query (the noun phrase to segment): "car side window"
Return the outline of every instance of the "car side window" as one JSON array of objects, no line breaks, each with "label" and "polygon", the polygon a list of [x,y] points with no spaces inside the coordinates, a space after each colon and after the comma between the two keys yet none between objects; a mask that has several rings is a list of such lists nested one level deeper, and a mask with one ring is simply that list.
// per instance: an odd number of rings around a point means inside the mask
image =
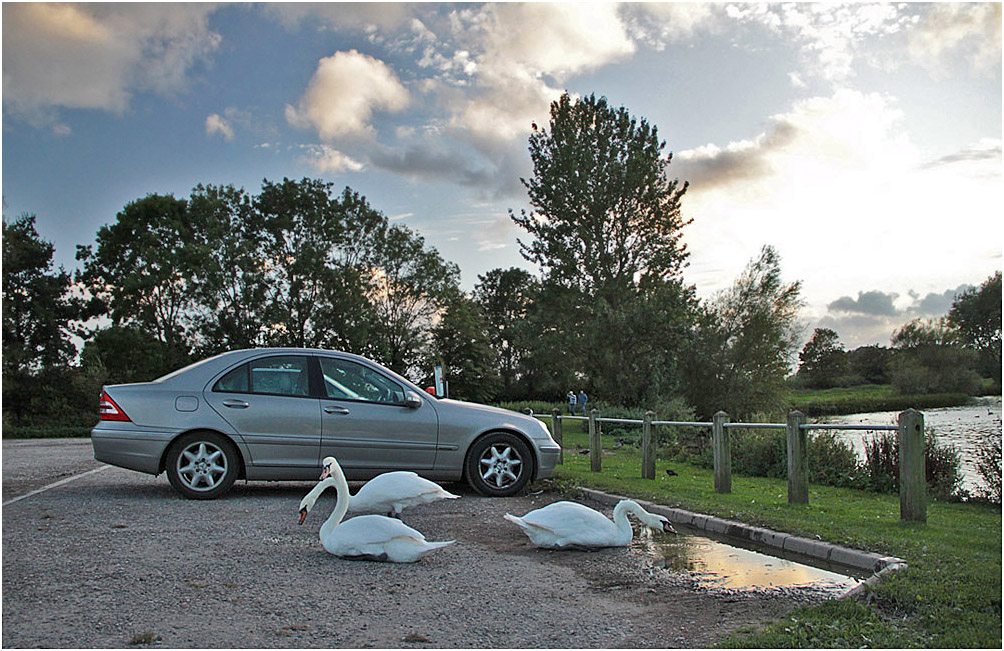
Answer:
[{"label": "car side window", "polygon": [[327,398],[371,402],[385,404],[403,404],[405,395],[404,388],[392,380],[366,366],[346,360],[323,357],[319,359],[324,387],[324,394]]},{"label": "car side window", "polygon": [[302,356],[275,356],[249,362],[229,372],[214,385],[214,391],[250,393],[291,396],[309,396],[308,365],[307,358]]}]

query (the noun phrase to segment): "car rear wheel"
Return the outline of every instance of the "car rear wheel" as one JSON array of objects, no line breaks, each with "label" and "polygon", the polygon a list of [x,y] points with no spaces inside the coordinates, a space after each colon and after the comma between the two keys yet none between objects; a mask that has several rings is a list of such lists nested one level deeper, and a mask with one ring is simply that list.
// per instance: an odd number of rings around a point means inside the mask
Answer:
[{"label": "car rear wheel", "polygon": [[500,432],[487,435],[475,443],[470,450],[466,462],[466,476],[468,481],[475,490],[484,495],[498,497],[505,497],[513,495],[523,488],[531,478],[533,471],[533,457],[527,444],[520,438],[512,434]]},{"label": "car rear wheel", "polygon": [[222,495],[231,488],[237,477],[239,470],[239,462],[237,450],[228,438],[213,432],[194,432],[185,435],[176,440],[169,450],[166,462],[166,469],[170,483],[183,496],[190,499],[213,499]]}]

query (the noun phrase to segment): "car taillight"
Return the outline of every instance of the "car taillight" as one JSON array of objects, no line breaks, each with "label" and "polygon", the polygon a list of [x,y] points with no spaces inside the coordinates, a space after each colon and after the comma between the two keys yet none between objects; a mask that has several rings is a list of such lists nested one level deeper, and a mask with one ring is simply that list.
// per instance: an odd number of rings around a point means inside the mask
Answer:
[{"label": "car taillight", "polygon": [[111,398],[105,391],[102,391],[99,402],[99,412],[100,420],[107,421],[129,421],[131,420]]}]

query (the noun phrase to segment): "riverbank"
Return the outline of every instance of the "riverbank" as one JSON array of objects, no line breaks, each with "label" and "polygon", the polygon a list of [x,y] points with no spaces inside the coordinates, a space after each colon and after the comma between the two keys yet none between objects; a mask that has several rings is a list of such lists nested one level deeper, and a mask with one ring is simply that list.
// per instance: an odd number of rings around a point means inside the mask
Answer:
[{"label": "riverbank", "polygon": [[931,502],[926,524],[904,523],[899,518],[899,497],[811,484],[809,506],[788,504],[786,480],[733,476],[732,494],[714,493],[712,471],[681,463],[658,461],[655,481],[640,479],[640,452],[627,446],[613,451],[614,440],[604,441],[603,472],[591,473],[588,455],[574,454],[574,447],[588,445],[584,432],[568,431],[565,437],[565,463],[558,468],[558,482],[608,491],[842,545],[906,559],[909,567],[880,582],[866,597],[864,602],[834,602],[798,609],[766,627],[740,632],[720,641],[721,645],[745,648],[832,648],[836,647],[919,648],[998,648],[1001,638],[1001,509],[984,505]]},{"label": "riverbank", "polygon": [[[815,417],[873,412],[902,411],[911,408],[919,410],[963,406],[973,401],[974,397],[963,393],[913,394],[899,394],[892,385],[860,385],[860,386],[813,390],[803,389],[796,389],[792,391],[790,402],[791,409],[796,409],[811,417]],[[995,395],[989,386],[986,395]],[[995,394],[1000,395],[999,388]]]},{"label": "riverbank", "polygon": [[[587,435],[578,427],[569,427],[564,431],[565,463],[558,468],[557,481],[562,488],[585,486],[845,546],[905,559],[910,566],[885,579],[865,595],[865,603],[841,601],[797,608],[771,624],[737,633],[715,643],[742,648],[920,648],[998,648],[1001,638],[1001,509],[984,505],[931,502],[925,525],[899,520],[899,497],[811,484],[809,505],[788,505],[786,480],[733,476],[732,492],[724,495],[713,492],[713,472],[682,463],[658,461],[656,480],[640,479],[641,455],[632,445],[616,448],[613,436],[603,436],[603,473],[592,473],[588,455],[575,453],[588,447]],[[234,512],[233,505],[221,501],[225,514]],[[252,549],[261,549],[261,537],[251,541]],[[352,638],[330,646],[353,646]],[[505,501],[485,502],[502,508]],[[261,495],[256,495],[253,504],[261,504]],[[446,647],[451,640],[436,640]],[[127,480],[143,477],[135,472]]]}]

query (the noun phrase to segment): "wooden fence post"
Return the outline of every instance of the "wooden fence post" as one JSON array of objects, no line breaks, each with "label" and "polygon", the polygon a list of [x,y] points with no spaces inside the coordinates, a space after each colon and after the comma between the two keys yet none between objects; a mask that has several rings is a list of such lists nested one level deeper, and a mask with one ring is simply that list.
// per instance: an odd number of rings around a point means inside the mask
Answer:
[{"label": "wooden fence post", "polygon": [[907,521],[926,522],[926,486],[924,417],[922,413],[911,408],[899,414],[898,422],[899,428],[898,432],[900,455],[899,471],[901,519]]},{"label": "wooden fence post", "polygon": [[642,478],[649,479],[655,479],[655,438],[652,431],[653,427],[652,424],[654,412],[650,411],[646,411],[643,418],[642,439]]},{"label": "wooden fence post", "polygon": [[563,436],[561,420],[560,410],[556,408],[552,410],[551,430],[552,436],[560,448],[559,453],[558,464],[563,464]]},{"label": "wooden fence post", "polygon": [[713,418],[712,438],[713,448],[714,486],[717,493],[731,493],[731,458],[729,434],[725,424],[729,422],[729,415],[723,411],[718,411]]},{"label": "wooden fence post", "polygon": [[600,432],[598,428],[599,423],[595,422],[599,414],[598,410],[592,409],[589,414],[588,421],[590,452],[590,466],[592,472],[600,472],[602,467],[601,452],[601,445]]},{"label": "wooden fence post", "polygon": [[787,419],[787,450],[788,472],[788,503],[793,504],[809,504],[808,477],[807,431],[800,426],[806,423],[806,417],[802,412],[796,410],[789,412]]}]

